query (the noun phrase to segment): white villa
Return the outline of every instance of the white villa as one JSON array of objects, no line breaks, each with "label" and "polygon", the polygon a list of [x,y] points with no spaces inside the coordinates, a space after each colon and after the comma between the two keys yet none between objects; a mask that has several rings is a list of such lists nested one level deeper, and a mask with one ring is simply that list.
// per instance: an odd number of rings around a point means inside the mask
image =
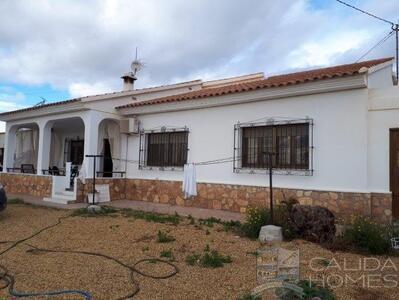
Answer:
[{"label": "white villa", "polygon": [[[342,218],[355,214],[371,216],[382,221],[390,221],[392,216],[399,217],[399,90],[392,73],[393,58],[375,60],[296,73],[267,77],[262,73],[212,81],[198,80],[142,89],[134,89],[135,76],[128,73],[123,76],[123,91],[62,101],[0,114],[0,120],[6,122],[4,162],[0,180],[9,193],[27,193],[51,201],[66,203],[85,201],[93,176],[93,159],[85,156],[98,154],[96,169],[96,182],[109,189],[110,200],[128,199],[244,212],[249,205],[267,205],[269,154],[272,160],[276,202],[293,195],[302,203],[326,206]],[[198,183],[198,196],[191,199],[184,199],[181,189],[184,163],[195,163]]]}]

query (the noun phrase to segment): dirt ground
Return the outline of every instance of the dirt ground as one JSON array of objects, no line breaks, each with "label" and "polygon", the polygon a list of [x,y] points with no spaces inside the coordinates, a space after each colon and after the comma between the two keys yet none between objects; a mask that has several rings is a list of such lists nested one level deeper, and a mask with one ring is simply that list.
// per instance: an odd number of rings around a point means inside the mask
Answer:
[{"label": "dirt ground", "polygon": [[[68,250],[94,252],[109,255],[130,266],[141,259],[148,258],[160,258],[161,250],[171,250],[174,256],[174,264],[180,269],[176,275],[166,279],[154,279],[137,274],[133,275],[141,289],[134,298],[139,299],[237,299],[238,296],[250,291],[256,286],[256,258],[252,253],[263,246],[258,243],[223,230],[222,225],[216,224],[212,227],[194,225],[184,218],[179,225],[156,223],[124,216],[119,213],[115,216],[87,217],[77,216],[63,219],[60,224],[22,243],[0,256],[0,265],[4,265],[15,278],[15,290],[22,292],[32,292],[69,289],[89,291],[95,299],[116,299],[131,293],[134,289],[130,280],[130,270],[112,261],[101,257],[82,254],[62,253],[27,252],[31,245],[41,248],[57,250]],[[334,288],[337,299],[399,299],[399,287],[392,281],[399,280],[398,271],[390,263],[381,271],[344,271],[344,267],[352,269],[361,261],[364,266],[364,257],[356,254],[338,252],[334,253],[314,244],[299,240],[283,243],[282,247],[300,250],[300,270],[302,278],[325,278]],[[72,212],[20,205],[9,205],[6,211],[0,213],[0,241],[14,241],[27,237],[43,227],[56,223],[59,217],[68,215]],[[186,265],[185,257],[195,252],[202,253],[206,245],[232,258],[232,263],[216,269]],[[173,271],[173,267],[157,262],[144,262],[136,266],[139,270],[155,275],[166,275]],[[340,285],[340,279],[346,275],[358,279],[362,275],[366,275],[366,286],[370,286],[370,274],[373,287],[362,287],[362,281],[350,282],[345,285]],[[169,243],[157,243],[157,234],[159,230],[167,232],[177,240]],[[314,257],[321,257],[334,262],[335,267],[327,269],[321,260],[310,262]],[[0,291],[0,299],[10,297],[6,288]],[[399,257],[392,257],[390,261],[399,268]],[[8,247],[11,243],[0,243],[0,253]],[[377,257],[382,266],[388,257]],[[63,298],[72,299],[82,299],[75,295]],[[376,280],[382,276],[389,280]],[[370,259],[370,263],[378,261]]]}]

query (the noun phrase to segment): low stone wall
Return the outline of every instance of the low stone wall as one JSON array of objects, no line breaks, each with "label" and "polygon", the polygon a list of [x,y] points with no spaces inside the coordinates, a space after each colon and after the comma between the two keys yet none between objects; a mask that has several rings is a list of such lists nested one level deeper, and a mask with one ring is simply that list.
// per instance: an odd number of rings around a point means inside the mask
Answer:
[{"label": "low stone wall", "polygon": [[[159,203],[166,203],[174,205],[227,210],[237,212],[245,213],[248,206],[268,206],[269,192],[269,188],[265,187],[221,184],[199,183],[197,187],[199,195],[186,201],[181,190],[182,183],[178,181],[167,181],[135,179],[128,179],[126,186],[126,199],[138,200]],[[354,215],[372,216],[375,220],[382,222],[390,222],[392,217],[391,204],[392,199],[391,194],[336,192],[308,190],[287,189],[273,188],[275,203],[277,204],[290,197],[296,198],[301,204],[322,206],[328,208],[338,217],[347,220]]]},{"label": "low stone wall", "polygon": [[[245,213],[248,206],[268,206],[269,189],[264,187],[222,184],[201,183],[197,184],[198,195],[186,201],[181,190],[182,183],[178,181],[170,181],[115,178],[96,178],[96,184],[109,184],[111,201],[123,199],[127,199],[194,207],[227,210],[235,212]],[[337,217],[348,220],[354,215],[370,216],[381,222],[390,222],[392,217],[392,197],[390,193],[358,193],[291,189],[274,188],[275,205],[291,197],[295,198],[302,204],[323,206],[331,210]],[[52,176],[5,173],[0,173],[0,181],[5,187],[8,193],[19,194],[27,194],[39,197],[51,197],[52,181]],[[77,202],[83,202],[86,196],[92,189],[92,180],[88,179],[84,185],[78,180],[77,195]]]},{"label": "low stone wall", "polygon": [[24,174],[4,173],[0,173],[0,182],[5,188],[7,193],[12,194],[26,194],[37,197],[51,197],[52,185],[52,177],[43,175]]},{"label": "low stone wall", "polygon": [[[125,199],[125,193],[126,183],[127,179],[121,178],[96,178],[96,184],[107,184],[109,185],[111,201]],[[92,179],[87,179],[84,185],[78,179],[77,194],[77,202],[84,202],[88,193],[91,193],[93,188],[92,183]]]}]

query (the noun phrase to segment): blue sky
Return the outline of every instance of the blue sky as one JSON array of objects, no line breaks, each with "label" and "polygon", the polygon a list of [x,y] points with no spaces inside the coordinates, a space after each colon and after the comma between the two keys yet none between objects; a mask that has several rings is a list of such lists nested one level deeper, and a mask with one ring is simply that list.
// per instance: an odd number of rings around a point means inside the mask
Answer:
[{"label": "blue sky", "polygon": [[[165,2],[153,0],[101,0],[80,1],[76,0],[42,1],[0,1],[0,112],[34,105],[44,98],[49,102],[87,95],[122,90],[120,76],[128,70],[137,45],[145,67],[139,75],[138,87],[150,86],[200,78],[213,79],[262,71],[267,75],[304,69],[354,62],[372,46],[389,32],[389,26],[346,7],[333,0],[289,0],[273,1],[195,0],[191,1],[173,0]],[[348,0],[346,1],[388,19],[394,20],[399,18],[399,0]],[[363,59],[394,55],[394,42],[393,37]],[[0,131],[4,128],[4,124],[0,124]]]}]

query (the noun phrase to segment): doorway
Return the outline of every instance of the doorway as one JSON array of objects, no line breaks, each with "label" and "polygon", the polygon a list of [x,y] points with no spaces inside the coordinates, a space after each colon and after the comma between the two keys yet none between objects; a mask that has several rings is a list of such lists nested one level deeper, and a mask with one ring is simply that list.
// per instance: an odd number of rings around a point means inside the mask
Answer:
[{"label": "doorway", "polygon": [[398,219],[399,217],[399,129],[390,129],[390,189],[392,193],[392,212],[393,218]]},{"label": "doorway", "polygon": [[103,142],[104,143],[103,146],[104,151],[103,154],[103,177],[112,177],[113,165],[111,149],[109,139],[104,139]]}]

